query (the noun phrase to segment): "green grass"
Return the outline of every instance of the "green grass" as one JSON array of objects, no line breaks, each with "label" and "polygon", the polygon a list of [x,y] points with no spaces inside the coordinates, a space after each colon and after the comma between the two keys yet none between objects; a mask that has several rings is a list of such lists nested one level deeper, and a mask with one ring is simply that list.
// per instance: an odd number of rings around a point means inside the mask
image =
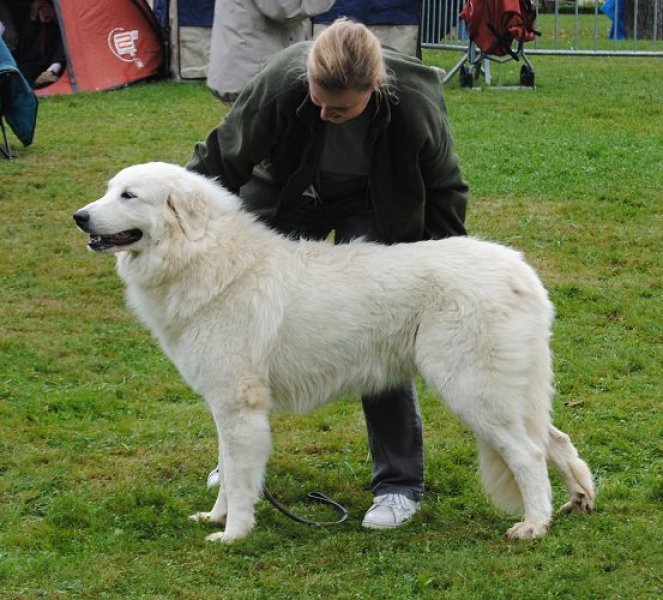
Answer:
[{"label": "green grass", "polygon": [[[383,533],[362,531],[360,519],[370,502],[370,467],[362,414],[356,399],[349,398],[308,416],[276,416],[268,483],[278,497],[312,518],[331,518],[329,513],[302,500],[311,489],[320,489],[347,505],[351,519],[345,526],[327,529],[308,528],[288,521],[263,501],[257,507],[258,526],[249,538],[229,547],[204,543],[209,528],[187,521],[188,514],[211,507],[214,493],[204,490],[204,477],[216,459],[212,418],[126,308],[112,258],[86,253],[84,236],[74,228],[70,213],[102,193],[105,180],[126,164],[155,159],[184,163],[194,142],[222,117],[223,110],[202,85],[165,82],[98,94],[43,100],[34,145],[24,150],[12,137],[18,160],[0,162],[0,598],[366,598],[653,599],[663,595],[663,417],[661,413],[662,320],[663,92],[660,60],[618,60],[536,57],[537,90],[464,90],[452,79],[445,92],[462,165],[473,192],[468,224],[472,234],[519,246],[541,273],[558,310],[553,342],[558,392],[554,404],[555,423],[570,433],[597,476],[598,510],[590,516],[558,517],[547,538],[527,543],[508,543],[503,536],[512,519],[493,510],[479,489],[473,440],[425,389],[420,388],[425,423],[428,490],[421,514],[405,529]],[[457,54],[427,52],[426,60],[450,69]],[[565,493],[554,479],[555,504],[561,504]]]}]

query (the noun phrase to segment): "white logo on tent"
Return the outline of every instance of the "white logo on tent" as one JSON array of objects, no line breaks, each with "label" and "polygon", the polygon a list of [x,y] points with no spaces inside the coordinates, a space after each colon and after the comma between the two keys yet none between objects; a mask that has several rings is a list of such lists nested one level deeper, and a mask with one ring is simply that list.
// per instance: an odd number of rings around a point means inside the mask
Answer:
[{"label": "white logo on tent", "polygon": [[117,58],[125,62],[134,62],[138,68],[143,68],[144,64],[137,55],[137,50],[136,41],[139,36],[139,30],[126,30],[122,28],[116,28],[110,31],[108,38],[108,44],[111,51]]}]

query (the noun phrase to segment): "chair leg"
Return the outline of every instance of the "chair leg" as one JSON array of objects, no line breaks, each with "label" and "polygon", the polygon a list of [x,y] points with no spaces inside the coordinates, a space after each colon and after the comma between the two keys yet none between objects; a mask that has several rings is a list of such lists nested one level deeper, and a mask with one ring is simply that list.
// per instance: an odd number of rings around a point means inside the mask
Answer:
[{"label": "chair leg", "polygon": [[7,136],[5,127],[4,122],[0,115],[0,129],[2,133],[2,144],[0,147],[0,151],[4,154],[7,159],[12,159],[13,155],[11,149]]}]

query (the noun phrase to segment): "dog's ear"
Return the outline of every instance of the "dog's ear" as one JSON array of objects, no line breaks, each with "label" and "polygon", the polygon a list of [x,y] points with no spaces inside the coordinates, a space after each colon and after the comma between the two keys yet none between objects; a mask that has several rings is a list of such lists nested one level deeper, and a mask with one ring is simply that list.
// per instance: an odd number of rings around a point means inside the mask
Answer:
[{"label": "dog's ear", "polygon": [[179,197],[172,194],[167,197],[167,207],[174,215],[179,226],[186,237],[191,241],[199,241],[205,234],[208,218],[208,214],[206,205],[201,198],[194,194],[189,195],[185,198]]}]

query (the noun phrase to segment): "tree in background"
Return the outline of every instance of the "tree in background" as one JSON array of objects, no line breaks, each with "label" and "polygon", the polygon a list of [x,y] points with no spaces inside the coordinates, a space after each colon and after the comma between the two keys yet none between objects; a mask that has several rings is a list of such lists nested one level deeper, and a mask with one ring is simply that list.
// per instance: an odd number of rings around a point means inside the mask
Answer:
[{"label": "tree in background", "polygon": [[656,39],[662,42],[663,38],[663,0],[625,0],[624,15],[624,24],[626,31],[627,37],[631,39],[636,38],[642,40],[647,40]]}]

